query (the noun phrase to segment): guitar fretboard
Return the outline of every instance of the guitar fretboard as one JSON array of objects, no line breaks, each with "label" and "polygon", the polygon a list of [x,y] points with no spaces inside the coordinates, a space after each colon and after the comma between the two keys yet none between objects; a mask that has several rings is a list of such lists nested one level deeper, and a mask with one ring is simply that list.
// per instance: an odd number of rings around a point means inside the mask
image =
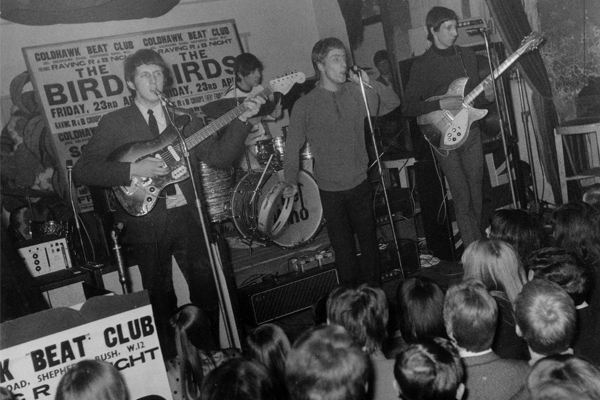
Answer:
[{"label": "guitar fretboard", "polygon": [[[236,118],[243,114],[247,109],[243,103],[233,109],[192,135],[185,139],[186,146],[189,150],[194,147],[206,139],[210,136],[230,123]],[[273,93],[272,87],[267,87],[256,95],[267,98]]]},{"label": "guitar fretboard", "polygon": [[522,45],[518,50],[513,53],[497,68],[480,83],[467,95],[465,97],[463,103],[470,106],[475,99],[484,89],[487,85],[492,84],[495,79],[499,77],[502,73],[518,59],[521,55],[527,51],[530,44]]}]

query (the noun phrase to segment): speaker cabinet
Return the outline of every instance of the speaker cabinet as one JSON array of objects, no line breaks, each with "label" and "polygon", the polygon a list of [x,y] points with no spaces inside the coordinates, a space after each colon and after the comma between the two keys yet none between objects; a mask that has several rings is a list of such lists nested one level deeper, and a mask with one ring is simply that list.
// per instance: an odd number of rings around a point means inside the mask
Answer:
[{"label": "speaker cabinet", "polygon": [[312,269],[307,272],[296,272],[276,277],[269,281],[238,289],[238,295],[242,317],[248,324],[259,325],[310,308],[322,295],[326,294],[339,284],[337,272],[332,263],[325,266]]}]

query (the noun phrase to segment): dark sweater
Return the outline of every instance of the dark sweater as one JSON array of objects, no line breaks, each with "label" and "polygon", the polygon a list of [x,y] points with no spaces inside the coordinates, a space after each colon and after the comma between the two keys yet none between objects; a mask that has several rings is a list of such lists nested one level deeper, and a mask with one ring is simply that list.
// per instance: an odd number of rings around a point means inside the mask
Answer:
[{"label": "dark sweater", "polygon": [[458,78],[465,77],[465,70],[469,79],[465,88],[465,96],[480,82],[476,55],[472,50],[456,46],[443,50],[432,45],[426,52],[415,60],[411,68],[409,82],[405,90],[402,109],[404,115],[408,117],[416,117],[440,109],[439,101],[425,101],[431,97],[445,94],[450,84]]},{"label": "dark sweater", "polygon": [[[340,191],[354,188],[367,178],[368,157],[365,144],[364,121],[366,111],[359,86],[352,83],[341,84],[340,90],[336,92],[329,91],[318,85],[309,93],[296,102],[292,113],[286,142],[285,177],[287,182],[296,183],[299,166],[299,151],[307,139],[310,144],[314,160],[314,176],[320,189],[328,191]],[[376,81],[370,81],[375,91],[367,87],[366,92],[372,115],[385,114],[399,106],[399,99],[391,89]]]}]

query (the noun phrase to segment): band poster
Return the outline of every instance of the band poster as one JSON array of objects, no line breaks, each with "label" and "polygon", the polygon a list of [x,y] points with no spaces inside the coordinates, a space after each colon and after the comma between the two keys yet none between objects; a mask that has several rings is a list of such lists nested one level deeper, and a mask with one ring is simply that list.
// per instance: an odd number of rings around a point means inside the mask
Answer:
[{"label": "band poster", "polygon": [[[59,161],[64,169],[69,160],[75,163],[102,115],[131,104],[132,98],[123,75],[123,61],[129,55],[143,48],[150,48],[159,52],[171,68],[172,84],[163,91],[176,106],[193,110],[200,114],[200,105],[219,99],[224,91],[234,82],[233,60],[242,50],[234,19],[216,22],[55,44],[23,48],[23,52],[33,85],[51,133]],[[89,211],[93,208],[87,188],[79,188],[77,198],[80,211]]]},{"label": "band poster", "polygon": [[[150,304],[146,295],[146,305],[125,310],[106,317],[73,326],[55,333],[0,350],[0,385],[8,389],[21,400],[54,400],[60,377],[74,364],[85,359],[97,359],[111,363],[118,369],[125,379],[132,400],[143,398],[147,396],[160,396],[155,398],[171,399],[171,393]],[[43,331],[49,325],[54,323],[46,312],[35,314],[39,318],[36,329]],[[72,314],[80,312],[73,310],[65,310],[71,313],[65,318],[75,321],[79,319],[87,320],[86,316]]]}]

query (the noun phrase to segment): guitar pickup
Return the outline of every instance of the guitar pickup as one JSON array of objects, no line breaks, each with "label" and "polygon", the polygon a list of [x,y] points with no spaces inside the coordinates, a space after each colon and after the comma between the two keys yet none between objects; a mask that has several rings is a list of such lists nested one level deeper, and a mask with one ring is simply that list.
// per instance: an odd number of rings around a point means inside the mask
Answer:
[{"label": "guitar pickup", "polygon": [[187,173],[187,169],[183,166],[181,166],[172,171],[171,175],[173,179],[177,179],[182,177],[183,176]]}]

